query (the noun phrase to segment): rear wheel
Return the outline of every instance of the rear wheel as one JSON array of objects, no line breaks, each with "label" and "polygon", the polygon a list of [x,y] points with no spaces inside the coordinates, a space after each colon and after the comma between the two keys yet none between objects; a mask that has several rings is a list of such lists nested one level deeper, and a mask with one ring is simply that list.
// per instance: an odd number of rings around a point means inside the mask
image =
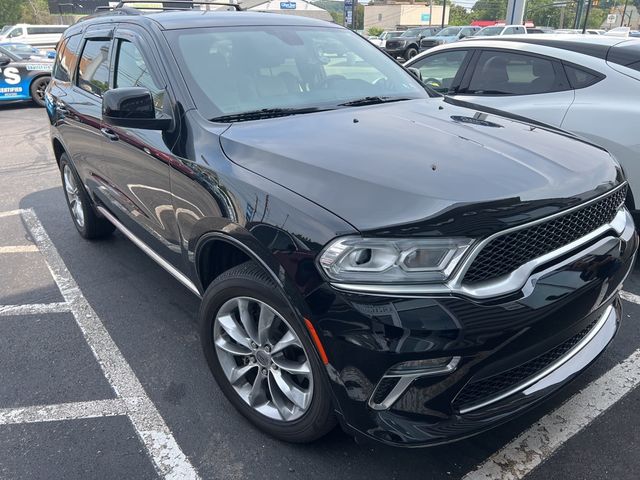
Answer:
[{"label": "rear wheel", "polygon": [[50,81],[50,77],[46,76],[37,78],[31,83],[30,90],[30,94],[32,99],[38,106],[43,107],[45,106],[45,92],[48,85]]},{"label": "rear wheel", "polygon": [[90,199],[86,192],[75,171],[70,164],[66,154],[62,154],[60,158],[60,168],[63,186],[68,207],[75,226],[81,236],[87,239],[95,239],[105,237],[111,234],[115,228],[109,221],[104,218],[98,216],[94,209]]},{"label": "rear wheel", "polygon": [[227,398],[247,419],[264,431],[282,440],[292,442],[310,442],[326,434],[335,424],[331,399],[323,366],[315,353],[313,345],[274,283],[255,262],[247,262],[225,272],[210,285],[204,295],[200,312],[201,341],[210,369]]}]

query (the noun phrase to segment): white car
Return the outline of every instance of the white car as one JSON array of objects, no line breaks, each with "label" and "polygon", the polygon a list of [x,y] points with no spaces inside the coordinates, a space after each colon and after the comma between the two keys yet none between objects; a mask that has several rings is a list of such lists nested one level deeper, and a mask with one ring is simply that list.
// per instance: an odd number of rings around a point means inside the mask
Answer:
[{"label": "white car", "polygon": [[526,27],[523,25],[494,25],[492,26],[488,26],[483,28],[473,35],[475,37],[486,37],[507,35],[526,34],[528,33]]},{"label": "white car", "polygon": [[623,38],[600,35],[566,35],[533,34],[525,36],[513,36],[488,39],[471,39],[434,48],[408,61],[405,66],[418,69],[424,82],[442,93],[455,99],[501,110],[569,131],[607,149],[622,165],[628,177],[632,194],[627,199],[632,210],[640,209],[640,39]]},{"label": "white car", "polygon": [[29,44],[39,48],[54,48],[60,39],[63,33],[68,26],[66,25],[41,25],[17,24],[12,26],[5,26],[0,33],[0,42],[23,43]]},{"label": "white car", "polygon": [[400,36],[405,32],[401,31],[384,31],[379,36],[375,37],[369,37],[369,41],[380,48],[384,48],[388,39],[398,37]]}]

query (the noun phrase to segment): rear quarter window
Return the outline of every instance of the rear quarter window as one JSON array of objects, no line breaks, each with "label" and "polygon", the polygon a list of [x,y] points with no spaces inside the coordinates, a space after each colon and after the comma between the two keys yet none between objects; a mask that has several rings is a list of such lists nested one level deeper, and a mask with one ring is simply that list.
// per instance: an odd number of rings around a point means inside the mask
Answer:
[{"label": "rear quarter window", "polygon": [[78,51],[82,35],[78,34],[69,37],[62,42],[58,51],[55,64],[53,70],[53,77],[60,81],[67,82],[71,81],[72,73],[77,62]]},{"label": "rear quarter window", "polygon": [[598,82],[604,78],[604,75],[600,74],[597,72],[572,65],[563,64],[569,83],[573,89],[579,89],[588,87]]}]

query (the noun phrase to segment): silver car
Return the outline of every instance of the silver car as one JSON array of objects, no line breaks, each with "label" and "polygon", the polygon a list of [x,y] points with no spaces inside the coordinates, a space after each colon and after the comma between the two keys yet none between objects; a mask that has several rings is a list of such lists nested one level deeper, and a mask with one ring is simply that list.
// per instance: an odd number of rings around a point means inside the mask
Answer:
[{"label": "silver car", "polygon": [[605,148],[618,159],[626,171],[632,192],[628,197],[630,210],[639,210],[640,203],[640,39],[612,37],[597,35],[563,35],[534,34],[482,39],[471,39],[434,48],[408,61],[404,66],[418,68],[424,82],[440,92],[455,99],[499,109],[563,129],[583,137]]}]

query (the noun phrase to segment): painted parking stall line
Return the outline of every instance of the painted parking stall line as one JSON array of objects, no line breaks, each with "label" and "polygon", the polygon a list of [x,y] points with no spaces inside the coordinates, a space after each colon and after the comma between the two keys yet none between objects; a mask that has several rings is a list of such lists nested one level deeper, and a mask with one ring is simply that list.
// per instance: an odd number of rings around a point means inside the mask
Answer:
[{"label": "painted parking stall line", "polygon": [[[36,246],[29,246],[42,254],[52,276],[65,301],[56,303],[23,305],[0,305],[0,316],[65,312],[71,312],[101,369],[117,396],[113,399],[18,408],[0,409],[0,424],[41,422],[123,415],[128,416],[138,436],[145,447],[157,472],[163,479],[200,479],[194,467],[179,446],[158,410],[146,393],[142,385],[93,309],[85,298],[33,210],[19,209],[0,213],[0,218],[16,215],[21,215],[27,229],[35,242]],[[5,247],[4,253],[12,253],[17,247]]]},{"label": "painted parking stall line", "polygon": [[71,312],[70,306],[65,302],[53,302],[55,303],[39,304],[7,305],[0,305],[0,316],[29,315],[35,315],[51,313],[64,313]]},{"label": "painted parking stall line", "polygon": [[558,408],[545,416],[515,439],[492,456],[475,470],[464,476],[462,480],[514,480],[521,479],[548,458],[569,439],[587,426],[640,384],[640,348],[622,362],[594,381]]},{"label": "painted parking stall line", "polygon": [[18,246],[0,246],[0,254],[7,253],[22,253],[39,252],[37,246],[33,245],[22,245]]},{"label": "painted parking stall line", "polygon": [[127,415],[126,403],[120,398],[112,399],[49,405],[43,405],[15,408],[0,409],[0,425],[58,421],[83,419],[90,418]]}]

